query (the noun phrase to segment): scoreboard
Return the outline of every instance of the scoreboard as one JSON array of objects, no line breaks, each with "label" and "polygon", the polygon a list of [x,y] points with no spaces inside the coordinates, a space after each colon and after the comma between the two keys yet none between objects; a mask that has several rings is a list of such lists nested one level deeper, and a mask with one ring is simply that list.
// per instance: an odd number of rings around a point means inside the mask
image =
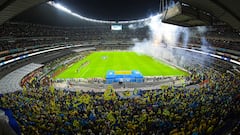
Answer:
[{"label": "scoreboard", "polygon": [[121,31],[122,29],[122,25],[118,24],[112,24],[111,26],[111,30],[116,31]]}]

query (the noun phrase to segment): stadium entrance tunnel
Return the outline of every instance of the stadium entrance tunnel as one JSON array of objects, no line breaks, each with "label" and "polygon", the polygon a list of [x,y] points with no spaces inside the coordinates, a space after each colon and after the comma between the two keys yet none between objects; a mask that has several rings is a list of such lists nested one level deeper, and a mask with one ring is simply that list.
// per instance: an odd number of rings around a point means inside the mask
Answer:
[{"label": "stadium entrance tunnel", "polygon": [[115,71],[111,70],[107,72],[106,79],[106,84],[119,83],[119,84],[127,82],[131,82],[142,83],[144,79],[143,75],[138,71],[137,70],[127,71]]}]

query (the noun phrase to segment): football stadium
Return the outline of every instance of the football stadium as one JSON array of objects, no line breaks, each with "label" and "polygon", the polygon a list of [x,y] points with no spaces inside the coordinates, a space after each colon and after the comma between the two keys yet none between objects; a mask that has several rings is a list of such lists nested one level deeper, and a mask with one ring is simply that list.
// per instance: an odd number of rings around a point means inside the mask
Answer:
[{"label": "football stadium", "polygon": [[80,0],[0,0],[0,135],[89,135],[202,135],[240,135],[240,12],[239,7],[240,1],[208,0],[157,0],[153,1],[145,0],[138,1]]}]

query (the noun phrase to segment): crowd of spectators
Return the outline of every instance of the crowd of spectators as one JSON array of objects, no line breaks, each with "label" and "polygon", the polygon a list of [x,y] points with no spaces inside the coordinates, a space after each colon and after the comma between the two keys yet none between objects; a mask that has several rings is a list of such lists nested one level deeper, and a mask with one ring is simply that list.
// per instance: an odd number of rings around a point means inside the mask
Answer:
[{"label": "crowd of spectators", "polygon": [[[231,74],[224,73],[220,74],[211,69],[203,69],[200,66],[188,69],[193,73],[191,76],[193,82],[201,82],[207,78],[210,82],[200,87],[170,87],[166,88],[149,90],[145,91],[139,90],[132,92],[132,95],[127,98],[123,98],[120,96],[110,100],[105,100],[103,93],[96,93],[92,91],[88,92],[77,92],[47,89],[47,88],[32,89],[1,95],[1,106],[12,110],[21,128],[22,133],[27,134],[75,134],[79,133],[84,134],[163,134],[212,134],[224,126],[227,120],[240,112],[239,98],[240,78]],[[83,95],[88,97],[88,101],[84,101],[82,97]],[[239,127],[234,127],[236,128],[233,133],[237,132]],[[202,72],[198,71],[205,70]]]},{"label": "crowd of spectators", "polygon": [[21,39],[13,40],[15,39],[7,40],[0,41],[0,51],[11,50],[11,53],[16,53],[17,51],[16,52],[13,52],[13,50],[18,50],[18,51],[19,52],[28,50],[37,49],[39,48],[48,46],[56,44],[60,44],[64,42],[66,42],[68,41],[64,39],[66,38],[46,38],[42,39]]},{"label": "crowd of spectators", "polygon": [[[139,29],[133,30],[129,29],[124,25],[124,31],[111,31],[110,26],[106,25],[100,25],[100,24],[87,27],[87,25],[83,27],[62,27],[43,25],[26,23],[8,22],[0,25],[0,51],[5,50],[14,49],[26,46],[32,46],[41,44],[61,42],[68,41],[81,41],[100,40],[105,41],[110,39],[115,40],[130,40],[134,38],[143,39],[148,37],[148,28],[146,27]],[[239,39],[239,33],[230,28],[220,27],[207,28],[209,30],[203,34],[205,35],[197,35],[190,38],[189,43],[197,44],[201,44],[201,37],[204,36],[206,37],[206,41],[212,46],[223,48],[229,48],[227,49],[237,50],[239,49],[238,45],[240,41],[236,41],[233,39]],[[224,37],[226,40],[219,38],[220,37]],[[47,37],[49,39],[43,39]],[[32,41],[31,38],[35,38]],[[42,40],[38,40],[39,37]]]},{"label": "crowd of spectators", "polygon": [[233,29],[232,27],[225,24],[218,24],[220,25],[216,25],[208,27],[207,26],[208,32],[207,31],[206,36],[215,37],[221,37],[234,39],[238,39],[240,35],[240,31],[236,29]]},{"label": "crowd of spectators", "polygon": [[106,25],[100,26],[101,25],[97,25],[94,27],[55,27],[51,26],[34,24],[24,23],[19,23],[9,22],[2,25],[0,25],[0,42],[1,46],[0,51],[4,50],[13,49],[21,47],[37,45],[39,44],[39,42],[42,44],[46,44],[45,40],[47,40],[43,38],[48,38],[48,40],[53,40],[51,41],[47,41],[53,43],[67,41],[82,41],[101,40],[103,41],[111,39],[114,40],[119,40],[123,39],[126,40],[130,40],[133,38],[137,38],[142,39],[147,37],[146,30],[148,29],[144,28],[137,30],[129,30],[127,29],[123,31],[111,31],[110,26]]},{"label": "crowd of spectators", "polygon": [[[205,37],[205,39],[204,39],[200,37],[192,37],[189,42],[190,45],[187,47],[196,47],[200,48],[204,46],[204,47],[210,51],[214,51],[216,50],[211,47],[220,48],[234,50],[240,51],[239,48],[239,43],[240,41],[238,40],[234,41],[236,40],[223,39],[217,38],[209,38]],[[206,41],[203,41],[204,40]]]},{"label": "crowd of spectators", "polygon": [[126,37],[138,36],[136,37],[142,36],[146,37],[146,32],[147,28],[144,28],[135,30],[131,30],[125,27],[128,25],[124,26],[126,25],[122,26],[125,28],[124,31],[112,31],[109,25],[107,24],[102,24],[102,25],[98,23],[93,26],[84,25],[83,27],[62,27],[43,25],[36,24],[24,23],[9,22],[0,26],[1,34],[0,32],[0,37],[12,37],[16,38],[25,37],[54,37],[58,36],[63,37],[61,36],[68,37],[73,37],[77,36],[79,37],[92,35],[94,37],[99,36],[103,38],[107,36],[111,37],[115,37],[110,35],[114,34],[113,33],[118,36]]},{"label": "crowd of spectators", "polygon": [[[28,51],[28,53],[36,49],[40,49],[46,47],[56,47],[60,45],[73,45],[78,44],[81,42],[85,42],[90,43],[96,41],[105,46],[99,46],[106,48],[112,45],[116,44],[115,48],[119,47],[120,49],[129,47],[128,41],[129,43],[132,38],[137,38],[142,39],[147,37],[147,28],[137,29],[139,30],[133,30],[125,29],[122,31],[111,31],[110,26],[106,25],[98,25],[90,27],[85,26],[83,27],[57,27],[45,25],[33,24],[26,23],[6,22],[0,26],[0,53],[1,61],[10,59],[15,57],[20,56],[25,52]],[[112,44],[108,45],[105,41],[112,41]],[[124,47],[120,46],[123,40],[125,45]],[[123,26],[126,27],[128,26]]]},{"label": "crowd of spectators", "polygon": [[[205,80],[208,80],[206,84],[200,87],[174,87],[170,86],[165,89],[155,89],[144,91],[139,89],[127,98],[123,98],[119,94],[116,99],[108,100],[104,100],[104,93],[88,92],[75,92],[64,90],[51,90],[51,88],[27,88],[27,90],[0,95],[0,107],[9,108],[13,111],[23,134],[75,134],[79,133],[86,134],[159,134],[211,134],[222,128],[226,123],[227,120],[240,113],[240,108],[239,104],[240,100],[240,79],[239,74],[235,75],[228,73],[219,74],[212,69],[205,68],[197,66],[187,68],[191,73],[192,84],[198,86]],[[103,26],[99,28],[94,27],[88,28],[83,28],[55,27],[35,24],[13,23],[6,23],[0,26],[0,52],[5,50],[14,49],[27,50],[27,47],[39,48],[42,44],[53,44],[67,42],[89,41],[93,40],[106,41],[110,39],[119,40],[127,40],[132,38],[139,37],[139,39],[147,37],[147,29],[119,31],[111,31],[109,27]],[[239,41],[224,41],[217,38],[207,38],[206,40],[209,44],[206,48],[215,47],[226,48],[234,50],[239,50]],[[189,43],[201,45],[201,37],[192,37]],[[234,127],[233,134],[239,134],[239,124]],[[85,102],[80,98],[84,95],[89,97],[89,101]],[[211,33],[207,33],[207,36],[212,37]],[[196,55],[190,57],[198,57],[197,53]],[[225,67],[224,63],[221,67]]]}]

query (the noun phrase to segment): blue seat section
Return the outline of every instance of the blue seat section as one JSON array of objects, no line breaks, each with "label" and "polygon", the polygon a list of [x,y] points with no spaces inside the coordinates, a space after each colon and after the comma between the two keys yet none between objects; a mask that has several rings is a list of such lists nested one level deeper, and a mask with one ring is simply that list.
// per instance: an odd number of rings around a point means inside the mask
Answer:
[{"label": "blue seat section", "polygon": [[9,124],[16,133],[17,135],[21,135],[21,131],[19,126],[16,120],[13,115],[12,111],[10,109],[2,108],[0,106],[0,109],[4,111],[6,116],[8,116],[9,120]]},{"label": "blue seat section", "polygon": [[114,70],[110,70],[107,72],[106,79],[106,84],[111,84],[115,82],[133,82],[142,83],[143,81],[143,76],[140,72],[136,70],[132,70],[131,73],[132,74],[115,74],[115,71]]}]

